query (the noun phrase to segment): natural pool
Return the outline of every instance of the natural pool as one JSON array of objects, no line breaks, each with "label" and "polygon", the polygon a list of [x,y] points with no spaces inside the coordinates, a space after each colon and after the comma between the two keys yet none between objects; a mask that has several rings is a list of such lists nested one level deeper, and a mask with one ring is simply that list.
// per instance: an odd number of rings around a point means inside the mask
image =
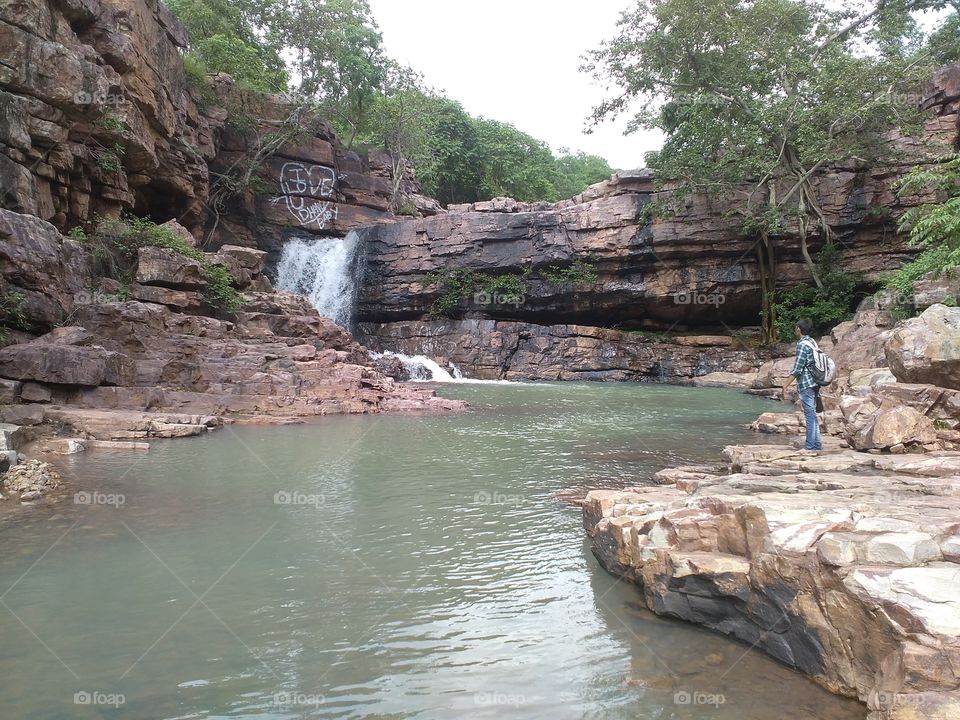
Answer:
[{"label": "natural pool", "polygon": [[129,718],[652,718],[756,720],[863,720],[864,707],[835,697],[744,645],[640,610],[636,590],[602,571],[590,553],[578,510],[551,497],[562,488],[635,484],[668,464],[717,460],[723,444],[754,439],[743,427],[769,404],[734,391],[625,384],[447,385],[440,392],[470,401],[472,408],[463,415],[335,417],[300,426],[228,428],[198,439],[154,443],[150,453],[91,452],[64,460],[64,474],[89,503],[6,509],[1,517],[5,550],[0,561],[0,679],[4,719]]}]

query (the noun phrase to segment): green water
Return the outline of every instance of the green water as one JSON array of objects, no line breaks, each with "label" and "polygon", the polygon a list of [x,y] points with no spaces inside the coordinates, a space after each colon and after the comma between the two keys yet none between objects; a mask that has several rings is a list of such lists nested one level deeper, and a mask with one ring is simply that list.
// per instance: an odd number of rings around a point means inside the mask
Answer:
[{"label": "green water", "polygon": [[71,503],[4,510],[0,592],[2,718],[41,720],[68,718],[675,718],[852,720],[866,715],[861,706],[834,697],[741,644],[642,611],[636,592],[598,568],[582,532],[580,511],[551,497],[557,490],[636,483],[668,464],[718,459],[721,445],[751,438],[742,426],[769,405],[734,391],[612,384],[448,385],[441,392],[470,401],[469,413],[436,417],[340,417],[300,426],[226,428],[203,438],[155,443],[149,453],[90,452],[63,460],[72,490],[100,493],[97,506]]}]

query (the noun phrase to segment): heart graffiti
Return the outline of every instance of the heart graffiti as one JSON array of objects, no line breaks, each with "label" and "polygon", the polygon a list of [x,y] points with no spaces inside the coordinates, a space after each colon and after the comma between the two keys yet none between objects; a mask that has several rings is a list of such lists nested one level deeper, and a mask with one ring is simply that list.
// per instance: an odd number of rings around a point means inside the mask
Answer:
[{"label": "heart graffiti", "polygon": [[338,209],[332,202],[317,202],[321,198],[331,198],[335,192],[336,172],[331,168],[320,165],[308,166],[299,162],[288,162],[281,167],[280,187],[287,206],[292,215],[304,226],[314,224],[320,229],[324,229],[328,221],[337,217]]}]

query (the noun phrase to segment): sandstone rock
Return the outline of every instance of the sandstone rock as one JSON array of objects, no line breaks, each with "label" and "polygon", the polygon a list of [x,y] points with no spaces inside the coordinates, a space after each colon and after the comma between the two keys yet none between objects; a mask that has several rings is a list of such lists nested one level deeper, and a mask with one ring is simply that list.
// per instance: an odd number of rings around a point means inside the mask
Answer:
[{"label": "sandstone rock", "polygon": [[170,219],[162,224],[161,227],[171,232],[182,240],[188,247],[197,247],[197,240],[189,230],[178,222],[176,219]]},{"label": "sandstone rock", "polygon": [[745,389],[753,387],[757,379],[757,373],[742,373],[714,372],[693,378],[693,385],[700,387],[736,387]]},{"label": "sandstone rock", "polygon": [[183,310],[198,310],[204,302],[204,296],[200,292],[185,290],[179,290],[153,285],[143,285],[135,283],[129,286],[129,296],[135,300],[156,303]]},{"label": "sandstone rock", "polygon": [[2,378],[0,378],[0,405],[11,404],[19,402],[22,386],[19,381]]},{"label": "sandstone rock", "polygon": [[27,434],[24,429],[20,426],[7,423],[0,423],[0,451],[20,450],[27,441]]},{"label": "sandstone rock", "polygon": [[848,424],[848,436],[852,446],[858,450],[879,449],[889,448],[899,444],[923,444],[936,442],[936,432],[931,421],[914,409],[906,406],[898,406],[889,408],[880,408],[865,419],[863,427],[858,428],[856,424]]},{"label": "sandstone rock", "polygon": [[55,345],[39,341],[26,344],[10,346],[0,349],[0,367],[7,376],[17,379],[64,385],[82,385],[87,386],[123,384],[131,372],[127,358],[120,353],[109,351],[102,347],[92,346]]},{"label": "sandstone rock", "polygon": [[[953,660],[960,645],[960,564],[943,561],[959,557],[956,513],[960,503],[960,482],[957,478],[909,475],[900,472],[918,461],[917,456],[880,456],[845,450],[812,457],[785,446],[756,445],[726,447],[729,468],[677,468],[658,472],[656,486],[589,492],[583,503],[584,522],[601,565],[639,586],[638,599],[651,610],[731,634],[807,674],[832,691],[857,697],[891,718],[937,717],[938,708],[950,708],[960,677]],[[919,461],[960,462],[960,452],[925,455]],[[935,714],[910,714],[922,708]]]},{"label": "sandstone rock", "polygon": [[203,290],[207,284],[206,273],[200,263],[171,249],[147,246],[139,248],[136,281],[142,285],[152,285],[179,290]]},{"label": "sandstone rock", "polygon": [[922,311],[935,304],[942,304],[952,306],[960,305],[960,274],[955,273],[951,274],[935,275],[930,273],[914,282],[913,305],[915,310]]},{"label": "sandstone rock", "polygon": [[938,545],[928,533],[915,532],[885,533],[878,534],[864,543],[863,554],[863,560],[868,563],[879,564],[892,564],[901,566],[917,564],[942,559],[940,549]]},{"label": "sandstone rock", "polygon": [[854,394],[864,395],[869,393],[874,387],[897,382],[896,377],[886,368],[868,368],[864,369],[853,370],[849,373],[848,380],[849,391]]},{"label": "sandstone rock", "polygon": [[755,422],[751,424],[751,429],[757,432],[770,433],[783,433],[798,434],[804,427],[804,425],[802,413],[794,412],[790,413],[762,413]]},{"label": "sandstone rock", "polygon": [[932,305],[919,316],[906,321],[899,326],[885,345],[885,355],[892,371],[899,381],[909,383],[927,383],[947,388],[960,389],[960,308],[941,305]]}]

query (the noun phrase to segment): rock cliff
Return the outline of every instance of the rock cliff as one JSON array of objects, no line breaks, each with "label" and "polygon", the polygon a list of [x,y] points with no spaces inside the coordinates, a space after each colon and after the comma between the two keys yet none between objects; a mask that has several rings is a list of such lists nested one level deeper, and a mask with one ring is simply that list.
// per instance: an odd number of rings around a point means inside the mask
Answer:
[{"label": "rock cliff", "polygon": [[[263,244],[270,251],[291,232],[344,234],[349,229],[387,220],[393,192],[386,160],[375,151],[363,157],[342,147],[327,122],[286,98],[244,91],[222,74],[204,83],[186,76],[180,54],[188,39],[183,25],[157,0],[16,0],[0,6],[0,195],[2,207],[46,219],[61,231],[88,225],[96,216],[115,217],[126,211],[162,222],[174,217],[210,246]],[[401,187],[416,199],[416,186],[409,177]]]},{"label": "rock cliff", "polygon": [[[42,422],[65,424],[94,439],[193,435],[226,420],[260,419],[277,420],[332,413],[457,409],[463,405],[434,397],[432,392],[400,385],[372,368],[366,349],[299,297],[274,292],[264,270],[287,237],[341,235],[353,228],[392,220],[393,189],[385,160],[374,152],[362,156],[343,148],[327,122],[286,98],[245,92],[224,75],[204,81],[186,75],[180,53],[188,39],[181,23],[157,0],[17,0],[0,4],[0,295],[5,349],[0,350],[0,417],[19,426]],[[140,247],[122,284],[106,276],[104,247],[97,238],[102,222],[130,215],[163,224],[182,244]],[[244,295],[236,312],[217,310],[207,299],[211,267],[223,268],[229,284]],[[417,200],[415,182],[407,176],[400,189]]]},{"label": "rock cliff", "polygon": [[[729,369],[707,355],[691,357],[670,341],[655,351],[649,343],[639,350],[636,335],[609,333],[611,328],[731,336],[737,328],[758,325],[759,288],[752,240],[741,235],[724,209],[695,194],[669,214],[648,211],[661,196],[649,171],[622,172],[572,199],[557,204],[519,203],[506,199],[449,208],[447,213],[364,230],[366,273],[357,309],[361,338],[373,347],[388,347],[399,342],[408,351],[446,356],[469,367],[478,364],[485,376],[555,378],[560,363],[567,374],[622,379],[663,377],[662,367],[673,362],[674,368],[695,368],[694,375]],[[850,162],[827,169],[815,179],[816,191],[848,269],[862,273],[866,282],[900,266],[911,253],[895,230],[897,216],[921,198],[898,198],[893,186],[909,167],[956,147],[960,136],[960,64],[942,68],[924,91],[922,105],[931,111],[924,130],[925,146],[891,134],[891,163],[867,168]],[[794,229],[779,239],[779,278],[784,287],[809,280]],[[448,279],[453,272],[515,277],[510,289],[457,296]],[[602,338],[607,360],[582,347],[584,337]],[[530,363],[523,344],[547,356],[541,363]],[[653,352],[662,362],[634,362],[625,358]],[[439,299],[451,320],[434,312]]]}]

